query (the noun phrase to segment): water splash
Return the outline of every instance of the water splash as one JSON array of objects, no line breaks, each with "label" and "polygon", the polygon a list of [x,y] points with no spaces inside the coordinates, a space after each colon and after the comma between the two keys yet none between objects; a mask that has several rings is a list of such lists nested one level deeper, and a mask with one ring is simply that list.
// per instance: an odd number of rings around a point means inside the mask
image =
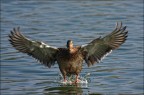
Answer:
[{"label": "water splash", "polygon": [[[57,82],[64,84],[73,84],[75,80],[75,76],[73,75],[69,77],[68,77],[66,82],[64,82],[62,74],[58,74]],[[89,81],[90,83],[89,79],[90,73],[88,73],[84,76],[79,76],[79,80],[78,84],[88,84]]]}]

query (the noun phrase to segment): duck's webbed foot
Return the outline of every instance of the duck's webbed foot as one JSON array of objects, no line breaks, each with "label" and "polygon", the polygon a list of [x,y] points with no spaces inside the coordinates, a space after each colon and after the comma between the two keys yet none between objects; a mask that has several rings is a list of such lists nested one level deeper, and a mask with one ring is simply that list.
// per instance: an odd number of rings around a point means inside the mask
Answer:
[{"label": "duck's webbed foot", "polygon": [[77,78],[80,76],[76,75],[76,81],[75,79],[74,83],[79,83],[81,80]]}]

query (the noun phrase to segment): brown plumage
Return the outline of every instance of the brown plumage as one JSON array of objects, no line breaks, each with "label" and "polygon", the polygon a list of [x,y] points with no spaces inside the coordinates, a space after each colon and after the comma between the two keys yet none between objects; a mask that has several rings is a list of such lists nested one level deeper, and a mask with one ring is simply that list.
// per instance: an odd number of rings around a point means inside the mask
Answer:
[{"label": "brown plumage", "polygon": [[82,69],[82,64],[84,59],[88,66],[94,65],[92,64],[100,62],[107,54],[108,54],[113,50],[118,48],[120,45],[124,43],[127,37],[128,30],[127,32],[126,30],[126,26],[124,27],[122,27],[122,23],[121,22],[119,26],[117,22],[115,29],[109,34],[102,38],[102,37],[95,39],[89,43],[85,45],[75,47],[73,46],[73,42],[72,40],[68,40],[67,43],[67,48],[60,48],[49,46],[49,45],[39,41],[33,41],[29,39],[22,34],[20,32],[19,27],[12,30],[10,36],[9,34],[10,39],[9,40],[11,43],[13,47],[19,51],[27,54],[35,58],[41,62],[43,64],[49,67],[49,68],[57,61],[60,70],[63,76],[65,82],[66,80],[66,76],[68,75],[72,75],[72,74],[76,75],[76,84],[78,81],[78,76]]}]

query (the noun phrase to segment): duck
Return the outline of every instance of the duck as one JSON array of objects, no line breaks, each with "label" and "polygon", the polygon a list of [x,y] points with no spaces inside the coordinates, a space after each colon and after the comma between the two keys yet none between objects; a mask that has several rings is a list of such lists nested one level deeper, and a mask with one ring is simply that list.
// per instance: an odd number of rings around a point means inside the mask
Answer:
[{"label": "duck", "polygon": [[100,36],[100,37],[94,39],[88,43],[83,45],[75,46],[72,40],[68,40],[66,44],[66,48],[60,48],[52,46],[41,41],[32,40],[27,37],[21,33],[20,28],[21,27],[14,28],[10,31],[9,38],[10,43],[14,48],[20,52],[24,53],[36,59],[42,64],[48,67],[49,68],[55,64],[58,64],[59,69],[63,77],[63,81],[66,82],[69,75],[75,75],[75,79],[74,83],[78,83],[80,81],[79,79],[79,75],[82,70],[83,64],[87,64],[88,67],[92,66],[97,63],[100,63],[103,58],[112,52],[112,51],[117,49],[126,41],[128,32],[126,29],[126,26],[122,27],[122,22],[119,23],[117,22],[113,31],[105,36],[103,37]]}]

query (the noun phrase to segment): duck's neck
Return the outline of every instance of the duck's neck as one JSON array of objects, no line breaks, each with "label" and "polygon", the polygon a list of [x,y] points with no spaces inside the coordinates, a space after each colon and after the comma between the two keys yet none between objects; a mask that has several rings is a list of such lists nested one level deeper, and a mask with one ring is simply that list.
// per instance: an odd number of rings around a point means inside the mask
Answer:
[{"label": "duck's neck", "polygon": [[70,53],[75,53],[76,51],[77,50],[73,47],[69,48],[68,49]]}]

